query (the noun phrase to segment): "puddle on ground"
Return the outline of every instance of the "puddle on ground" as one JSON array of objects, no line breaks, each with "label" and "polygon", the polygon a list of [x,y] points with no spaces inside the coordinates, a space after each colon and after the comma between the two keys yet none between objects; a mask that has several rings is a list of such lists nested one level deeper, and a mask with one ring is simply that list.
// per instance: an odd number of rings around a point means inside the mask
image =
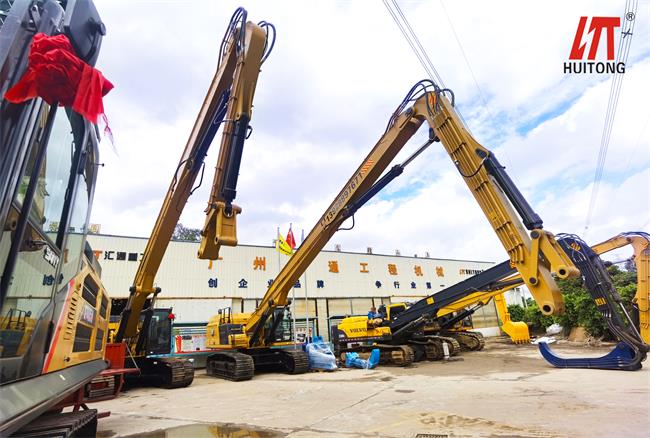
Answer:
[{"label": "puddle on ground", "polygon": [[[140,434],[128,435],[128,437],[149,438],[184,438],[188,437],[197,438],[244,438],[248,437],[255,438],[273,438],[286,436],[286,434],[269,430],[259,429],[230,425],[198,424],[193,424],[154,431]],[[97,437],[102,436],[100,432]]]}]

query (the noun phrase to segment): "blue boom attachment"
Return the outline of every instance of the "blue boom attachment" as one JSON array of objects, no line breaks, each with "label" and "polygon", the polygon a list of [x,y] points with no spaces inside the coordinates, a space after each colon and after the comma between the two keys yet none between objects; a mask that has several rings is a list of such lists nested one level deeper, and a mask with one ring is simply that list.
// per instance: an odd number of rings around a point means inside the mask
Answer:
[{"label": "blue boom attachment", "polygon": [[545,359],[552,365],[559,368],[579,368],[608,369],[630,371],[634,371],[642,368],[641,360],[637,360],[638,352],[629,345],[624,342],[619,342],[613,350],[604,356],[593,358],[564,358],[556,355],[545,342],[539,342],[539,348],[540,352]]},{"label": "blue boom attachment", "polygon": [[565,368],[589,368],[633,371],[642,368],[641,364],[646,358],[650,346],[645,344],[624,307],[607,271],[605,266],[599,256],[578,236],[563,234],[558,236],[558,242],[569,257],[580,271],[586,287],[603,317],[609,330],[620,341],[611,352],[604,356],[596,358],[562,358],[554,354],[546,343],[540,342],[539,347],[542,356],[553,366]]}]

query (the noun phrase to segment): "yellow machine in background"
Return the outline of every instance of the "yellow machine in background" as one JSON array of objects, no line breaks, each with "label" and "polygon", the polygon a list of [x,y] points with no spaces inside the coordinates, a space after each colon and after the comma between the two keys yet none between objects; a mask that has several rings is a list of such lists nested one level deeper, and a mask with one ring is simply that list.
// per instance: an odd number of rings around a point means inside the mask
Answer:
[{"label": "yellow machine in background", "polygon": [[498,315],[500,319],[501,323],[500,329],[507,335],[510,337],[513,343],[526,343],[530,342],[530,336],[529,329],[526,323],[521,321],[512,321],[508,311],[506,302],[503,295],[496,295],[494,299]]},{"label": "yellow machine in background", "polygon": [[414,353],[413,361],[442,359],[447,355],[455,356],[461,348],[467,350],[481,350],[485,344],[481,332],[468,330],[462,323],[478,309],[486,304],[493,298],[523,283],[520,279],[515,279],[511,269],[506,262],[413,303],[395,303],[378,308],[378,317],[370,319],[365,316],[356,316],[344,318],[337,326],[332,328],[332,339],[338,356],[348,352],[366,353],[375,348],[379,349],[381,354],[380,363],[403,366],[411,364],[393,351],[398,347],[411,349]]},{"label": "yellow machine in background", "polygon": [[618,235],[598,244],[591,246],[595,253],[602,254],[631,244],[634,253],[633,258],[637,271],[637,290],[633,301],[634,313],[633,317],[637,326],[641,336],[646,344],[650,344],[650,234],[643,232],[626,232]]}]

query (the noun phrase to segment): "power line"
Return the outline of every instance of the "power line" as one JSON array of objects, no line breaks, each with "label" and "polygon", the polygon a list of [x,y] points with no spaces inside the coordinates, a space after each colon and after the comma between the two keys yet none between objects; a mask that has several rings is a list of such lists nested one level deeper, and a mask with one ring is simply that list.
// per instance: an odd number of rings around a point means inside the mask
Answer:
[{"label": "power line", "polygon": [[456,32],[452,22],[443,1],[440,0],[440,4],[446,17],[456,41],[459,47],[467,67],[470,72],[471,76],[476,87],[478,91],[483,104],[483,105],[491,118],[493,116],[490,112],[488,104],[483,92],[477,80],[468,58],[465,52],[462,44]]},{"label": "power line", "polygon": [[417,36],[410,25],[406,17],[403,13],[396,0],[392,0],[392,2],[400,16],[401,16],[415,42],[423,55],[428,65],[433,72],[435,76],[438,81],[439,86],[442,88],[446,88],[444,82],[431,61],[426,51],[420,42],[419,38]]},{"label": "power line", "polygon": [[[600,184],[604,171],[608,148],[610,143],[614,120],[622,86],[623,74],[616,71],[613,75],[603,130],[601,137],[599,153],[597,161],[592,189],[583,235],[586,236],[592,216],[595,210]],[[621,27],[621,37],[616,57],[616,62],[626,62],[629,54],[634,27],[637,8],[638,4],[638,0],[627,0],[623,18],[623,24]],[[629,24],[629,28],[625,29],[625,24]]]},{"label": "power line", "polygon": [[628,161],[624,170],[622,174],[627,174],[627,172],[631,166],[634,157],[635,157],[638,147],[641,142],[641,139],[647,128],[650,121],[650,114],[649,113],[644,123],[635,142],[632,150],[628,157]]},{"label": "power line", "polygon": [[[441,76],[436,69],[412,27],[396,1],[392,0],[395,10],[393,10],[387,0],[382,0],[390,14],[396,24],[409,44],[431,80],[442,88],[446,88]],[[461,112],[456,107],[456,111],[465,127],[467,131],[471,133],[470,129]],[[400,16],[404,24],[400,23]]]},{"label": "power line", "polygon": [[[475,75],[468,57],[467,56],[462,43],[456,31],[450,16],[444,4],[443,0],[440,0],[440,4],[460,50],[466,65],[470,73],[488,117],[493,120],[494,117],[491,111],[484,93]],[[503,148],[504,156],[511,173],[516,177],[516,166],[513,166],[507,148]],[[466,126],[467,128],[467,123],[463,120]]]},{"label": "power line", "polygon": [[434,76],[437,78],[437,73],[430,69],[424,58],[417,48],[415,43],[410,35],[402,24],[397,16],[396,12],[393,11],[389,4],[387,0],[383,0],[383,2],[391,16],[409,45],[420,62],[428,76],[429,76],[431,80],[435,81]]}]

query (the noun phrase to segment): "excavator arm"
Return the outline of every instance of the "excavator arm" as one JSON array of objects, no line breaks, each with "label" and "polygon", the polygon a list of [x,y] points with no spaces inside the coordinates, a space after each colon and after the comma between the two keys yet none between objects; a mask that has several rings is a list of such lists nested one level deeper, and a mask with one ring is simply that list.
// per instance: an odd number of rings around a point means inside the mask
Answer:
[{"label": "excavator arm", "polygon": [[254,92],[260,67],[268,55],[273,45],[269,38],[270,30],[275,38],[273,25],[265,22],[258,24],[246,21],[246,11],[240,7],[233,15],[222,44],[218,67],[198,115],[166,195],[137,271],[127,304],[123,313],[116,337],[117,342],[137,336],[140,317],[146,300],[160,291],[154,284],[154,280],[183,209],[190,195],[198,175],[203,172],[205,156],[220,126],[224,125],[218,161],[199,252],[201,258],[217,259],[220,244],[236,245],[235,216],[242,210],[233,204],[237,179],[244,141],[248,133]]},{"label": "excavator arm", "polygon": [[[595,367],[609,369],[633,370],[639,369],[650,347],[644,343],[626,312],[603,264],[598,255],[576,235],[561,235],[557,237],[542,228],[543,223],[540,217],[534,212],[493,154],[475,141],[461,122],[453,107],[454,96],[451,91],[441,89],[429,81],[423,81],[431,89],[417,99],[412,108],[413,117],[424,117],[456,166],[510,257],[510,264],[517,270],[538,304],[543,314],[558,314],[563,312],[563,299],[554,277],[562,279],[580,276],[584,278],[587,288],[609,328],[621,341],[619,347],[606,357],[594,360],[570,359],[561,359],[554,355],[544,343],[539,344],[545,358],[555,366],[572,367]],[[451,102],[445,95],[451,95]]]},{"label": "excavator arm", "polygon": [[409,101],[417,90],[415,86],[391,119],[383,135],[343,187],[296,252],[282,269],[245,325],[245,330],[251,347],[263,342],[263,327],[275,308],[286,306],[288,293],[298,279],[345,221],[352,216],[356,210],[393,179],[399,175],[407,164],[433,142],[432,137],[401,165],[395,165],[383,178],[381,175],[398,153],[424,122],[423,118],[412,117],[410,112],[401,113],[405,103]]},{"label": "excavator arm", "polygon": [[225,124],[210,196],[206,210],[206,219],[202,234],[201,245],[197,256],[202,259],[218,260],[220,245],[237,246],[236,227],[236,216],[241,212],[241,208],[233,203],[236,195],[236,189],[244,143],[252,131],[250,124],[255,89],[260,68],[272,47],[273,41],[269,42],[267,36],[269,30],[275,32],[271,23],[263,22],[258,25],[248,22],[245,30],[243,56],[238,57],[232,87],[233,92],[229,97]]},{"label": "excavator arm", "polygon": [[[460,120],[453,106],[454,97],[449,90],[442,90],[431,84],[433,90],[420,97],[413,106],[413,117],[425,118],[439,139],[466,183],[510,257],[510,264],[517,270],[535,298],[544,314],[562,313],[563,309],[563,298],[552,275],[561,278],[575,277],[580,273],[558,244],[552,234],[542,229],[543,222],[540,217],[536,214],[507,174],[492,152],[480,145],[471,135]],[[447,93],[451,94],[451,103],[446,96]]]}]

